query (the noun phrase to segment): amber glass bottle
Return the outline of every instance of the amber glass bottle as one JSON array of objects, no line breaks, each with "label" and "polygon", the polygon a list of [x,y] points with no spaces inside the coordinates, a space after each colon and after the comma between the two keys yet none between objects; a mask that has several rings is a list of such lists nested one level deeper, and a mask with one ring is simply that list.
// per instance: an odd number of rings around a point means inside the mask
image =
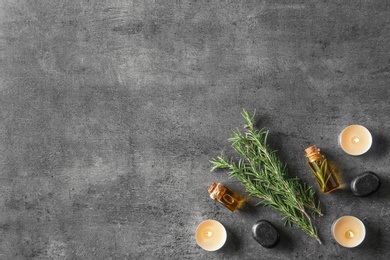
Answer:
[{"label": "amber glass bottle", "polygon": [[321,188],[322,192],[326,194],[331,192],[337,189],[341,188],[341,186],[335,172],[329,167],[327,159],[320,153],[320,149],[315,146],[311,146],[305,150],[307,159],[308,159],[308,163],[313,173],[316,178],[318,183]]},{"label": "amber glass bottle", "polygon": [[219,183],[218,182],[214,182],[210,187],[208,190],[209,193],[211,198],[216,200],[218,201],[231,211],[233,212],[239,208],[242,204],[244,202],[244,198],[240,196],[240,195]]}]

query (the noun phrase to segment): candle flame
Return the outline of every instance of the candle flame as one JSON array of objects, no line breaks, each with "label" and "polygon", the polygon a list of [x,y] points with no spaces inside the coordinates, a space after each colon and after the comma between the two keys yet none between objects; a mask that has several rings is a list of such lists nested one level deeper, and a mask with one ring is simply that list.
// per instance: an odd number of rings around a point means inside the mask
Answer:
[{"label": "candle flame", "polygon": [[207,238],[208,236],[208,238],[212,237],[213,234],[211,230],[206,230],[204,233]]},{"label": "candle flame", "polygon": [[360,141],[361,140],[357,137],[354,137],[353,139],[353,143],[359,143]]},{"label": "candle flame", "polygon": [[348,230],[345,232],[345,237],[348,238],[353,238],[355,236],[353,232],[354,231]]}]

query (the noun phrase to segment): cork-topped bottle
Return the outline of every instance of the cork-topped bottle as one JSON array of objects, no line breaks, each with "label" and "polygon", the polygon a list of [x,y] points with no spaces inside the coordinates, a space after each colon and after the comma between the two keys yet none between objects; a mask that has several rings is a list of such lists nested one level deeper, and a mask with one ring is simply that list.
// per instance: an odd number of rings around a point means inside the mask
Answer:
[{"label": "cork-topped bottle", "polygon": [[218,182],[214,182],[210,187],[208,190],[209,193],[211,198],[218,201],[219,202],[231,211],[233,212],[239,208],[242,204],[244,202],[244,198],[240,196],[240,195],[219,183]]},{"label": "cork-topped bottle", "polygon": [[308,158],[308,163],[314,176],[316,177],[318,183],[321,188],[322,192],[326,194],[331,192],[337,189],[341,188],[341,186],[335,172],[329,167],[327,159],[320,153],[320,149],[314,145],[305,149],[307,160]]}]

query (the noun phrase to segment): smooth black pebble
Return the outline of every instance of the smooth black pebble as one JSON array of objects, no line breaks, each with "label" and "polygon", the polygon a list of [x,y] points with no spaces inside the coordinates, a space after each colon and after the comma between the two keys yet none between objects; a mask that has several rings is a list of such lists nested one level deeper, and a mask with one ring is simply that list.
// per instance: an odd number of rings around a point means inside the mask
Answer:
[{"label": "smooth black pebble", "polygon": [[276,229],[271,223],[266,220],[259,220],[252,228],[252,233],[253,237],[258,243],[264,247],[269,248],[271,248],[277,245],[279,241],[280,237],[279,233]]},{"label": "smooth black pebble", "polygon": [[354,178],[351,182],[351,190],[354,195],[361,197],[365,197],[370,195],[378,191],[381,185],[381,182],[379,178],[375,173],[368,171],[367,171]]}]

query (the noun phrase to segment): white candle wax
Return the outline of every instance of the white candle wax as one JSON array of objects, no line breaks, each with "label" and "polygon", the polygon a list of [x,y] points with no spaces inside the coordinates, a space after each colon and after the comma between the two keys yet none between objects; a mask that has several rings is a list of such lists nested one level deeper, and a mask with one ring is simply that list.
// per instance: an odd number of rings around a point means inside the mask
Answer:
[{"label": "white candle wax", "polygon": [[368,129],[363,126],[359,125],[350,125],[344,129],[341,133],[339,137],[339,142],[342,149],[348,154],[356,156],[363,154],[369,150],[372,144],[372,138],[371,134]]},{"label": "white candle wax", "polygon": [[196,230],[196,240],[198,245],[202,248],[207,251],[215,251],[221,248],[225,243],[227,238],[227,234],[226,230],[223,225],[219,222],[215,220],[206,220],[199,224]]},{"label": "white candle wax", "polygon": [[332,226],[332,232],[333,236],[337,242],[341,245],[345,247],[352,248],[357,246],[362,243],[365,237],[366,233],[365,227],[362,221],[357,218],[353,216],[343,216],[335,221]]}]

